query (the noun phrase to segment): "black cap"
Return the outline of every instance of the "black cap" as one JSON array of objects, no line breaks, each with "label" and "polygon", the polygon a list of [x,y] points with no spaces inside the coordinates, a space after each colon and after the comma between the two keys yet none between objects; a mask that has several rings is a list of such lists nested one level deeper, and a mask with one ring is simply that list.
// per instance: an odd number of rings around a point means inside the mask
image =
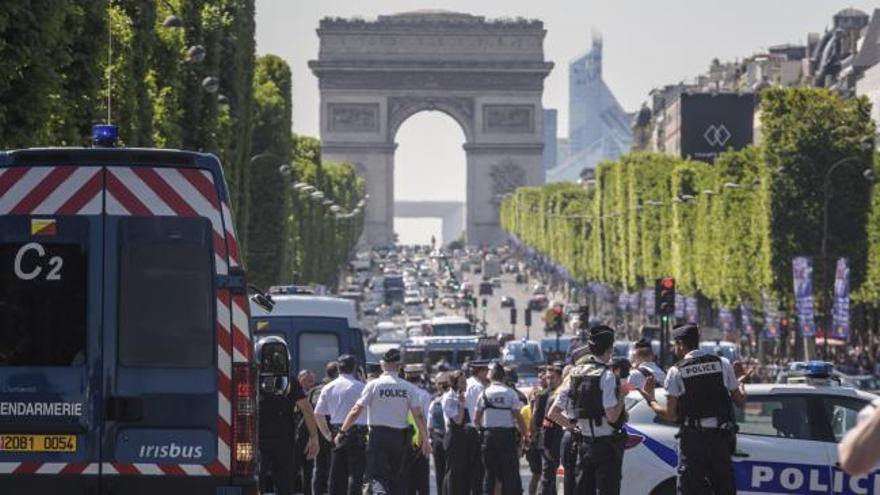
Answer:
[{"label": "black cap", "polygon": [[633,347],[638,350],[639,349],[652,349],[651,345],[647,340],[643,338],[644,339],[640,339],[634,343]]},{"label": "black cap", "polygon": [[392,348],[385,352],[382,357],[382,361],[386,363],[399,363],[401,360],[401,354],[398,348]]},{"label": "black cap", "polygon": [[613,329],[604,325],[599,325],[591,328],[589,332],[589,344],[605,349],[609,347],[613,344],[615,333]]},{"label": "black cap", "polygon": [[340,367],[352,367],[356,366],[356,359],[351,355],[347,354],[343,354],[337,358],[337,362]]},{"label": "black cap", "polygon": [[672,330],[672,339],[677,340],[688,338],[694,338],[699,339],[699,330],[697,326],[693,324],[685,324],[677,327]]}]

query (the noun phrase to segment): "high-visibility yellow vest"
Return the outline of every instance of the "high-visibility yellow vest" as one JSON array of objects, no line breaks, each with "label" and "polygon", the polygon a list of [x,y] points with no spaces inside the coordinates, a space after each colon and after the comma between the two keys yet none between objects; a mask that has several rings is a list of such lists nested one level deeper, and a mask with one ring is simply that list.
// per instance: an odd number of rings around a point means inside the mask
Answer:
[{"label": "high-visibility yellow vest", "polygon": [[407,413],[407,420],[409,424],[413,429],[413,433],[411,441],[414,446],[420,446],[420,433],[417,424],[413,415],[411,411]]}]

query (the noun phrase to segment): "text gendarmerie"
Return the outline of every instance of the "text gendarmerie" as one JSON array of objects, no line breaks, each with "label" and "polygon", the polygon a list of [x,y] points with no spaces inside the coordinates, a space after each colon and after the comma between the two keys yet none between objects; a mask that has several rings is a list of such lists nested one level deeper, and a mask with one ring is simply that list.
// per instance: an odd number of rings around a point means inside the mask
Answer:
[{"label": "text gendarmerie", "polygon": [[82,415],[82,403],[60,402],[0,402],[0,417],[5,416],[59,416],[57,417],[70,416],[76,417]]}]

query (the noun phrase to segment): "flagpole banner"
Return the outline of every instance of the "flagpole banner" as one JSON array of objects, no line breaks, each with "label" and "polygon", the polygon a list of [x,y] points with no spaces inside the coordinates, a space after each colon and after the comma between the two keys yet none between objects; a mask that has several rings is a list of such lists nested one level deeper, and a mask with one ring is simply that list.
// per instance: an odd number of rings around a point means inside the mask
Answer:
[{"label": "flagpole banner", "polygon": [[834,303],[832,315],[832,331],[831,336],[838,339],[846,340],[850,332],[850,273],[849,260],[846,258],[838,258],[836,268],[834,290]]},{"label": "flagpole banner", "polygon": [[676,292],[675,295],[675,310],[674,314],[677,319],[685,319],[684,297],[680,293]]},{"label": "flagpole banner", "polygon": [[764,329],[763,327],[764,337],[770,339],[774,339],[778,337],[779,333],[779,316],[776,302],[764,291],[762,295],[764,310]]},{"label": "flagpole banner", "polygon": [[643,290],[642,299],[644,303],[644,309],[645,315],[649,318],[653,318],[655,315],[655,289],[651,288],[647,288]]},{"label": "flagpole banner", "polygon": [[815,336],[815,319],[813,298],[812,277],[812,260],[807,257],[795,257],[793,260],[793,273],[794,293],[799,325],[802,337],[810,337]]},{"label": "flagpole banner", "polygon": [[752,321],[752,309],[749,305],[743,304],[740,306],[741,314],[741,320],[742,330],[745,335],[754,335],[754,327]]},{"label": "flagpole banner", "polygon": [[734,322],[733,315],[730,309],[723,306],[719,308],[719,326],[723,332],[732,332],[734,329]]},{"label": "flagpole banner", "polygon": [[696,297],[690,296],[685,296],[685,317],[688,323],[698,323],[698,310],[697,301]]}]

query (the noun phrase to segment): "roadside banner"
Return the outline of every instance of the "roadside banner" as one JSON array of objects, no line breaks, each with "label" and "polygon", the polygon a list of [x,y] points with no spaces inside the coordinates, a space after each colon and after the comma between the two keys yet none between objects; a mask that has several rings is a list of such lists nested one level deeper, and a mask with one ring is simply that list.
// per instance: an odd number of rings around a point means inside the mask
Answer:
[{"label": "roadside banner", "polygon": [[741,322],[741,326],[743,334],[748,335],[754,335],[754,328],[752,314],[752,309],[749,305],[743,304],[740,307]]},{"label": "roadside banner", "polygon": [[685,296],[685,318],[688,323],[698,323],[698,308],[697,301],[696,297],[692,296]]},{"label": "roadside banner", "polygon": [[764,322],[763,333],[765,338],[774,339],[779,336],[779,315],[777,303],[765,291],[762,295],[764,311]]},{"label": "roadside banner", "polygon": [[734,320],[733,315],[731,309],[723,306],[719,307],[719,325],[722,331],[726,333],[734,331]]},{"label": "roadside banner", "polygon": [[815,317],[813,297],[812,276],[813,267],[811,258],[805,257],[795,257],[793,260],[793,274],[794,294],[798,320],[801,336],[806,337],[810,337],[815,336]]},{"label": "roadside banner", "polygon": [[846,258],[838,258],[836,266],[834,289],[834,303],[832,315],[832,328],[831,337],[844,340],[848,338],[850,330],[850,273],[849,260]]},{"label": "roadside banner", "polygon": [[655,317],[655,296],[656,296],[654,288],[645,288],[642,293],[642,300],[644,304],[643,306],[646,317],[651,318]]},{"label": "roadside banner", "polygon": [[675,310],[674,314],[677,319],[681,319],[685,318],[685,307],[684,296],[676,290],[675,297]]}]

